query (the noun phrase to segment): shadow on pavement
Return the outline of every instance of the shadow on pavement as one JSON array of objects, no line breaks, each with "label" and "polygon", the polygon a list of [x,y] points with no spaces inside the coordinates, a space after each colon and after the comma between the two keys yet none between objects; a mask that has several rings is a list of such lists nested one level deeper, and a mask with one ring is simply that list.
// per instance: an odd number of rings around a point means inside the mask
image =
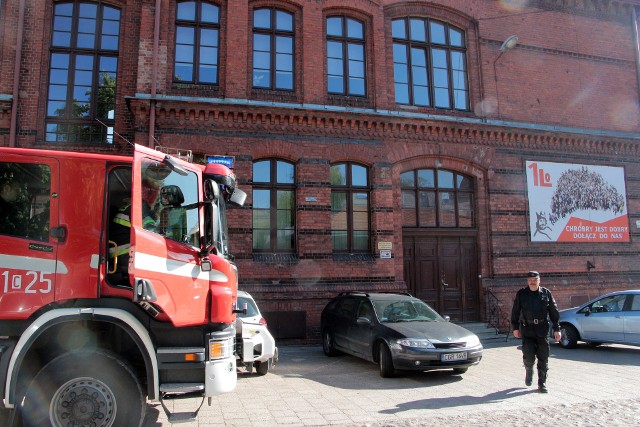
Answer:
[{"label": "shadow on pavement", "polygon": [[[296,346],[294,347],[282,347],[278,364],[271,373],[284,378],[302,378],[333,387],[351,390],[386,390],[422,388],[454,383],[462,380],[464,375],[455,374],[450,370],[398,372],[394,378],[380,378],[378,365],[349,355],[342,355],[334,357],[326,357],[319,346]],[[482,362],[477,366],[471,366],[469,370],[478,369]]]},{"label": "shadow on pavement", "polygon": [[451,407],[474,405],[491,403],[532,393],[537,393],[537,389],[525,388],[509,388],[509,389],[498,391],[482,396],[457,396],[454,398],[449,397],[437,398],[430,397],[430,398],[413,401],[399,404],[394,408],[382,410],[378,413],[387,414],[395,414],[406,411],[421,409],[437,409]]},{"label": "shadow on pavement", "polygon": [[585,343],[579,343],[577,347],[573,349],[565,349],[558,345],[551,345],[551,351],[550,356],[555,358],[597,364],[640,366],[640,348],[614,344],[606,344],[596,347],[591,346]]}]

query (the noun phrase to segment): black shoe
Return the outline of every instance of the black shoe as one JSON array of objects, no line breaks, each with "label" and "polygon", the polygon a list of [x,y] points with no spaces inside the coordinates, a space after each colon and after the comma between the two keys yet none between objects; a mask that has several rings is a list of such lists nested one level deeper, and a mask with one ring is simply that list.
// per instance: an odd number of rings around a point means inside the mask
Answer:
[{"label": "black shoe", "polygon": [[540,383],[538,386],[538,391],[541,393],[548,393],[548,389],[547,388],[546,383]]},{"label": "black shoe", "polygon": [[527,386],[531,386],[532,384],[533,370],[531,369],[526,369],[525,384]]}]

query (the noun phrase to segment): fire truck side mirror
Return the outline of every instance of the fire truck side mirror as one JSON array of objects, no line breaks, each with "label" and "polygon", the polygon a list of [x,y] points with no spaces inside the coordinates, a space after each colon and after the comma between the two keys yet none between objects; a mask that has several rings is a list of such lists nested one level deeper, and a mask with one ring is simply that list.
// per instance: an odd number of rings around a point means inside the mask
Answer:
[{"label": "fire truck side mirror", "polygon": [[238,188],[237,187],[229,199],[229,203],[236,206],[241,207],[244,205],[247,195],[245,192]]},{"label": "fire truck side mirror", "polygon": [[217,201],[219,197],[220,193],[220,189],[218,184],[214,181],[210,179],[206,179],[204,183],[204,197],[206,201],[213,202]]}]

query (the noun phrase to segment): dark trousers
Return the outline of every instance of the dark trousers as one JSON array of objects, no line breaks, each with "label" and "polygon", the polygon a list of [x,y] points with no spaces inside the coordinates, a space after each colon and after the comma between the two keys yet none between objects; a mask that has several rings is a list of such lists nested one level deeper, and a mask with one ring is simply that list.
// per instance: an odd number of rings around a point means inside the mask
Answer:
[{"label": "dark trousers", "polygon": [[550,350],[546,335],[541,337],[534,331],[528,331],[526,326],[521,329],[522,343],[523,361],[526,369],[532,369],[537,357],[538,382],[542,383],[546,382],[548,367],[548,361]]}]

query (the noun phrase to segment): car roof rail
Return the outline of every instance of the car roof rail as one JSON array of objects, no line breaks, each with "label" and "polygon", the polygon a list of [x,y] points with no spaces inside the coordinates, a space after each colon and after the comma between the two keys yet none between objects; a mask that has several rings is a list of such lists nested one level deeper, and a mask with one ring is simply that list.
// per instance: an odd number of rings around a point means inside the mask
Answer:
[{"label": "car roof rail", "polygon": [[362,291],[344,291],[346,292],[341,292],[337,295],[339,296],[354,295],[359,295],[367,297],[371,296],[370,295],[369,293]]},{"label": "car roof rail", "polygon": [[409,292],[403,291],[381,291],[376,293],[381,294],[388,294],[403,295],[413,297]]}]

